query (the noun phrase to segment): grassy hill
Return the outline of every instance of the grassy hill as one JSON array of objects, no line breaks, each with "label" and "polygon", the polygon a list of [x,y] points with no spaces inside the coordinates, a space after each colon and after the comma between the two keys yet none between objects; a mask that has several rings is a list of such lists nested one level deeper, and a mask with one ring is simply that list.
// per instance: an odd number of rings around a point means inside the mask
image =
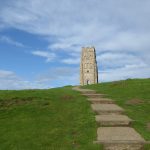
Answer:
[{"label": "grassy hill", "polygon": [[[112,99],[119,105],[125,109],[126,113],[130,118],[134,120],[132,127],[134,127],[146,140],[150,141],[150,79],[133,79],[135,80],[128,79],[128,80],[112,82],[110,83],[104,83],[96,85],[89,85],[84,87],[87,88],[93,89],[100,93],[103,93],[107,95],[107,97]],[[150,150],[150,145],[147,145],[145,149]]]},{"label": "grassy hill", "polygon": [[[91,142],[96,139],[96,130],[97,126],[94,118],[94,114],[91,109],[89,103],[84,96],[81,96],[79,92],[73,91],[71,86],[66,87],[46,90],[33,90],[11,91],[0,91],[0,150],[72,150],[76,149],[81,150],[98,150],[102,149],[100,145],[95,145]],[[116,101],[117,104],[125,108],[127,115],[135,121],[132,126],[140,133],[141,133],[146,140],[150,140],[150,79],[144,79],[140,80],[130,80],[99,84],[86,86],[86,88],[94,89],[98,92],[106,94],[111,98]],[[150,149],[148,145],[146,150]]]},{"label": "grassy hill", "polygon": [[12,91],[0,91],[0,150],[71,150],[75,149],[82,150],[97,150],[101,146],[92,144],[96,137],[96,124],[94,119],[94,115],[90,107],[90,105],[87,101],[85,97],[81,96],[80,93],[72,90],[71,87],[62,87],[64,88],[59,88],[47,90],[34,90]]}]

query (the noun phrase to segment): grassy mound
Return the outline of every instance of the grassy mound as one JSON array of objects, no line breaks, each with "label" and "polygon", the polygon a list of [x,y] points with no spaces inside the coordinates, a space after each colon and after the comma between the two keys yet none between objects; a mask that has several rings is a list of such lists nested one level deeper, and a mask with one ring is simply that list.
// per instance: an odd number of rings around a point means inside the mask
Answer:
[{"label": "grassy mound", "polygon": [[94,115],[90,107],[90,105],[83,96],[80,95],[80,93],[72,90],[71,87],[60,88],[47,90],[33,90],[11,91],[0,91],[0,135],[0,150],[71,150],[75,149],[82,150],[95,150],[100,149],[100,145],[95,145],[91,142],[96,139],[96,124],[94,119]]},{"label": "grassy mound", "polygon": [[[99,150],[103,148],[99,145],[96,145],[92,143],[96,138],[96,130],[97,126],[95,121],[94,114],[91,109],[90,105],[87,101],[85,97],[80,95],[80,93],[71,89],[71,86],[65,86],[67,87],[45,90],[33,90],[11,91],[0,91],[0,134],[1,132],[0,141],[0,150],[72,150],[76,149],[81,150]],[[107,97],[111,98],[116,101],[116,103],[125,109],[128,116],[134,120],[133,125],[132,125],[146,140],[150,140],[150,79],[144,79],[140,80],[130,80],[107,83],[103,83],[95,85],[89,85],[84,87],[91,89],[95,89],[97,92],[107,94]],[[148,144],[145,148],[145,150],[150,150],[150,146]]]},{"label": "grassy mound", "polygon": [[[150,141],[150,79],[133,79],[135,80],[127,79],[129,80],[113,82],[109,83],[103,83],[95,85],[89,85],[84,87],[86,88],[93,89],[100,93],[108,94],[106,96],[112,99],[119,105],[125,109],[127,115],[134,120],[133,125],[132,125],[145,139]],[[150,150],[150,146],[146,146],[146,150]]]}]

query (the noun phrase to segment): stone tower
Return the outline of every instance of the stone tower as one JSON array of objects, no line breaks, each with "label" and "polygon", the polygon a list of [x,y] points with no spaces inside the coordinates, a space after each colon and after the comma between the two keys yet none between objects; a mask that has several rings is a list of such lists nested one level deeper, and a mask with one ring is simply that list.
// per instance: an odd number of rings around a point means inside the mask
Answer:
[{"label": "stone tower", "polygon": [[80,72],[80,85],[83,85],[94,84],[98,83],[98,70],[97,66],[96,55],[95,48],[93,47],[83,47],[82,50],[81,57]]}]

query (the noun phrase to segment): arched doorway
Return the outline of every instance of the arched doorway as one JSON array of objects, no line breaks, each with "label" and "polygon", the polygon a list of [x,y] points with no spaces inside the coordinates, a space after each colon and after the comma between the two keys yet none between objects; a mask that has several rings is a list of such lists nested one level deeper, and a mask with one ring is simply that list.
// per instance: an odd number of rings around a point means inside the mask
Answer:
[{"label": "arched doorway", "polygon": [[87,85],[91,84],[90,83],[90,80],[87,80]]}]

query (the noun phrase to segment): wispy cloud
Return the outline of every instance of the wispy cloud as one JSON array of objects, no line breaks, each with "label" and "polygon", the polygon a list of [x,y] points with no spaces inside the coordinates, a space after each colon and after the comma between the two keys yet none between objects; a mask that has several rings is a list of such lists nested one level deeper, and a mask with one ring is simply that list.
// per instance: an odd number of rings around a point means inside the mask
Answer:
[{"label": "wispy cloud", "polygon": [[11,38],[7,36],[0,36],[0,40],[1,42],[13,45],[17,47],[25,47],[24,44],[23,44],[20,42],[16,41]]},{"label": "wispy cloud", "polygon": [[0,90],[5,90],[12,89],[10,90],[26,89],[37,89],[50,88],[50,85],[44,84],[41,82],[39,84],[39,82],[35,80],[36,81],[31,81],[24,79],[23,79],[20,77],[14,72],[6,70],[0,70]]},{"label": "wispy cloud", "polygon": [[0,70],[0,79],[5,78],[14,77],[15,75],[12,71]]},{"label": "wispy cloud", "polygon": [[80,58],[70,58],[66,59],[62,59],[64,60],[60,61],[66,64],[79,64],[80,62]]},{"label": "wispy cloud", "polygon": [[9,26],[24,30],[28,32],[34,33],[42,35],[53,35],[56,37],[57,41],[50,46],[50,47],[54,49],[71,50],[79,50],[75,45],[95,45],[98,50],[126,50],[130,51],[135,50],[135,51],[143,49],[149,49],[150,45],[147,39],[150,38],[150,22],[148,18],[150,13],[149,7],[150,1],[147,0],[143,1],[138,0],[128,1],[130,0],[122,1],[113,1],[105,0],[107,1],[99,0],[100,1],[95,0],[91,1],[87,0],[83,2],[79,0],[75,1],[58,0],[54,1],[48,0],[43,1],[37,0],[27,0],[26,2],[17,0],[15,1],[11,1],[9,5],[4,5],[0,11],[0,17],[3,23]]},{"label": "wispy cloud", "polygon": [[50,62],[54,60],[56,58],[56,54],[54,53],[49,52],[45,51],[38,50],[36,51],[32,51],[32,53],[33,55],[41,57],[46,58],[46,62]]},{"label": "wispy cloud", "polygon": [[105,53],[98,55],[97,58],[98,63],[101,67],[101,69],[105,70],[109,68],[121,68],[128,65],[135,65],[139,64],[137,65],[141,64],[146,65],[148,66],[147,62],[144,62],[146,61],[142,59],[140,55],[137,55],[124,52],[120,53],[122,52],[105,52]]},{"label": "wispy cloud", "polygon": [[38,75],[36,79],[39,83],[48,83],[53,87],[68,85],[74,85],[78,84],[79,76],[79,68],[77,67],[52,67],[47,71]]},{"label": "wispy cloud", "polygon": [[[33,55],[45,58],[48,63],[54,60],[59,51],[63,52],[68,58],[64,57],[60,57],[59,61],[67,65],[75,64],[78,65],[80,60],[80,52],[82,46],[96,46],[97,56],[100,71],[106,71],[102,73],[103,81],[121,79],[127,77],[137,77],[146,77],[150,72],[149,68],[150,64],[150,41],[149,43],[150,35],[150,20],[148,19],[150,14],[150,1],[146,0],[142,1],[138,0],[113,1],[109,0],[84,0],[86,1],[78,0],[43,0],[45,1],[37,0],[28,0],[24,1],[17,0],[13,1],[9,1],[9,5],[3,5],[0,10],[0,14],[1,26],[4,27],[4,26],[18,29],[44,37],[49,42],[47,46],[49,51],[36,50],[32,52]],[[5,37],[3,40],[11,43],[13,43]],[[16,42],[16,46],[20,46]],[[141,66],[138,68],[134,66]],[[53,36],[55,40],[52,40]]]},{"label": "wispy cloud", "polygon": [[117,68],[109,69],[105,71],[100,71],[99,74],[99,81],[102,82],[102,81],[104,82],[113,81],[122,80],[130,78],[149,78],[150,76],[150,70],[149,66],[148,66],[141,64],[137,64],[135,65],[127,65],[121,68]]}]

